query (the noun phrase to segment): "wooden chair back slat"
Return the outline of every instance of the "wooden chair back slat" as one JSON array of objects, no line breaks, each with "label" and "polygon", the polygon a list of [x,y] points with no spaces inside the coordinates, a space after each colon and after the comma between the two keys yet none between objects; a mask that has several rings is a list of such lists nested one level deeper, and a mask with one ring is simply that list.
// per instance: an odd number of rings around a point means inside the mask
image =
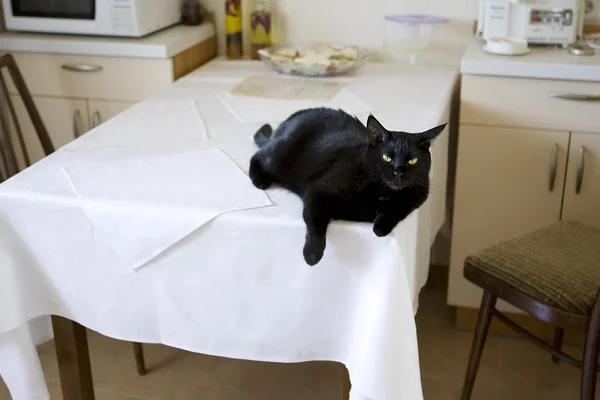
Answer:
[{"label": "wooden chair back slat", "polygon": [[[31,163],[22,127],[6,83],[6,77],[10,77],[13,82],[31,120],[37,137],[46,156],[54,152],[54,147],[35,104],[12,55],[7,54],[0,57],[0,177],[0,182],[18,173],[22,166],[28,167]],[[9,74],[3,75],[5,69]]]}]

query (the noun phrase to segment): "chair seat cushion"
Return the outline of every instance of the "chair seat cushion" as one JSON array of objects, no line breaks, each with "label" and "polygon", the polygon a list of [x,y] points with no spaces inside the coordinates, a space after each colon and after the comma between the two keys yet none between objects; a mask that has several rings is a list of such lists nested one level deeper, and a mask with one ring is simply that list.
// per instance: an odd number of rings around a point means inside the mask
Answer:
[{"label": "chair seat cushion", "polygon": [[490,275],[508,284],[532,298],[540,302],[566,312],[581,315],[589,315],[594,305],[597,292],[600,286],[600,230],[578,222],[562,221],[547,228],[521,236],[493,246],[475,255],[467,257],[465,264],[466,268],[473,268]]}]

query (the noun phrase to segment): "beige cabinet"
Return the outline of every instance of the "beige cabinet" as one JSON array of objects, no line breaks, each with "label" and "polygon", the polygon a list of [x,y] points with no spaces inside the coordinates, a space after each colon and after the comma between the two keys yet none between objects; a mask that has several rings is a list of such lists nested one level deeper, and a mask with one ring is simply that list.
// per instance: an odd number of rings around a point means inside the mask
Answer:
[{"label": "beige cabinet", "polygon": [[[74,55],[28,53],[13,53],[16,62],[29,88],[33,95],[101,99],[109,99],[131,101],[139,101],[168,86],[174,80],[173,59],[141,59],[125,57],[101,57],[84,55],[80,56]],[[13,90],[13,86],[9,84],[9,90]]]},{"label": "beige cabinet", "polygon": [[[120,113],[137,102],[168,86],[175,80],[203,64],[215,56],[215,38],[211,37],[167,58],[140,58],[17,52],[12,53],[48,131],[52,144],[57,149],[85,133],[94,127]],[[8,89],[15,102],[15,106],[22,128],[24,138],[31,163],[43,158],[43,152],[35,131],[11,78],[4,72]],[[25,163],[21,156],[19,163],[23,167]]]},{"label": "beige cabinet", "polygon": [[598,101],[575,101],[553,96],[552,93],[557,93],[581,95],[594,95],[600,92],[600,83],[538,79],[513,78],[466,75],[462,78],[461,93],[461,113],[460,118],[461,124],[480,124],[486,126],[502,126],[523,127],[550,130],[597,132],[600,126],[600,113],[598,113]]},{"label": "beige cabinet", "polygon": [[454,206],[451,261],[450,283],[448,296],[451,304],[466,307],[476,306],[481,294],[479,289],[465,280],[462,275],[462,264],[467,256],[487,246],[534,229],[546,226],[558,220],[560,214],[570,133],[510,128],[471,126],[461,126],[457,159],[457,176]]},{"label": "beige cabinet", "polygon": [[600,228],[600,134],[572,133],[566,181],[562,219],[577,220]]},{"label": "beige cabinet", "polygon": [[[477,76],[462,76],[460,122],[452,229],[448,304],[459,307],[456,321],[462,326],[460,317],[468,314],[467,309],[478,309],[481,301],[481,291],[463,277],[464,261],[467,256],[506,239],[547,226],[561,220],[578,220],[600,227],[600,119],[597,102],[581,101],[588,94],[596,93],[600,88],[598,83],[574,82]],[[516,309],[500,301],[497,307],[504,311],[516,311]]]},{"label": "beige cabinet", "polygon": [[[78,136],[88,130],[89,125],[89,121],[86,101],[69,99],[38,97],[34,97],[34,102],[48,132],[53,145],[58,149],[73,140]],[[18,96],[11,96],[21,128],[31,164],[43,158],[44,154],[33,125],[22,99]],[[19,163],[24,166],[22,158]]]},{"label": "beige cabinet", "polygon": [[[53,145],[57,149],[63,146],[96,126],[120,113],[134,104],[133,102],[82,100],[33,96],[34,102],[47,130]],[[37,136],[22,99],[16,95],[11,95],[22,131],[30,162],[32,164],[43,158],[43,150]],[[24,158],[20,156],[21,151],[16,153],[21,167],[26,165]]]},{"label": "beige cabinet", "polygon": [[89,100],[88,103],[88,113],[90,117],[90,129],[95,127],[124,111],[136,103],[130,102],[114,101]]}]

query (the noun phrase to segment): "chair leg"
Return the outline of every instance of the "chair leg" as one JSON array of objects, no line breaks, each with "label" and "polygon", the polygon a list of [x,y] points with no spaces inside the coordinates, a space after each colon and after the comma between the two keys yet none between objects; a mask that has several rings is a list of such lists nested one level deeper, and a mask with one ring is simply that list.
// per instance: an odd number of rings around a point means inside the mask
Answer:
[{"label": "chair leg", "polygon": [[[560,351],[562,347],[564,335],[564,329],[562,328],[555,328],[555,330],[553,346],[556,350]],[[558,363],[560,361],[555,357],[553,355],[552,360],[554,363]]]},{"label": "chair leg", "polygon": [[145,366],[145,362],[144,357],[143,348],[141,343],[134,342],[133,345],[134,352],[135,356],[137,371],[140,376],[146,375],[147,371]]},{"label": "chair leg", "polygon": [[594,400],[595,396],[600,346],[600,289],[597,295],[595,304],[589,319],[584,352],[581,385],[581,400]]},{"label": "chair leg", "polygon": [[482,301],[479,313],[478,320],[473,342],[467,371],[461,397],[462,400],[470,400],[473,389],[476,376],[480,363],[483,350],[487,337],[497,298],[490,293],[485,291],[483,295]]}]

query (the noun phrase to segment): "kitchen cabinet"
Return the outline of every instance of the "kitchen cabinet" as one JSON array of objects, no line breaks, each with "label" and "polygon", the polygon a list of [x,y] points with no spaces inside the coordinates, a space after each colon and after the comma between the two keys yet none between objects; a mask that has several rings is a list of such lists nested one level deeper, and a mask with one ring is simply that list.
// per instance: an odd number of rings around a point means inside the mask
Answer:
[{"label": "kitchen cabinet", "polygon": [[[463,75],[461,86],[461,101],[451,246],[448,304],[458,307],[457,321],[466,321],[480,305],[482,291],[463,277],[464,260],[467,256],[499,242],[552,224],[560,220],[577,220],[600,227],[600,131],[600,114],[594,101],[582,101],[583,96],[552,96],[557,92],[569,94],[592,94],[600,91],[600,84],[577,82]],[[515,312],[520,311],[500,300],[497,307],[502,311]]]},{"label": "kitchen cabinet", "polygon": [[[454,211],[451,259],[451,266],[461,266],[467,256],[487,246],[534,229],[549,225],[557,220],[560,214],[569,139],[569,133],[509,128],[470,126],[462,126],[460,132]],[[479,298],[481,291],[462,277],[462,267],[451,268],[451,285],[449,297],[453,305],[469,307],[479,306],[471,300]]]},{"label": "kitchen cabinet", "polygon": [[[88,46],[78,37],[57,37],[40,34],[0,34],[0,46],[9,48],[38,109],[54,147],[58,149],[103,122],[113,117],[134,104],[169,86],[172,82],[216,56],[215,39],[212,28],[207,30],[200,27],[173,27],[142,39],[118,38],[91,38]],[[31,163],[38,161],[44,156],[35,131],[16,89],[7,71],[3,71],[8,90],[14,100]],[[74,54],[74,50],[90,47],[94,48],[102,55]],[[164,55],[149,57],[146,52],[164,49]],[[56,53],[45,53],[45,48],[56,50]],[[19,163],[22,168],[26,164],[21,156]],[[26,51],[16,50],[18,42]],[[112,51],[115,55],[104,55]]]},{"label": "kitchen cabinet", "polygon": [[[56,150],[100,124],[120,113],[134,104],[133,102],[105,101],[100,101],[53,98],[34,96],[34,101],[47,130],[51,140]],[[31,164],[40,160],[44,156],[43,151],[22,99],[16,95],[11,95],[20,124]],[[17,151],[20,167],[24,168],[25,164],[24,160]]]},{"label": "kitchen cabinet", "polygon": [[571,220],[577,220],[600,228],[600,134],[594,134],[574,132],[571,136],[570,150],[565,189],[562,219]]},{"label": "kitchen cabinet", "polygon": [[[33,95],[77,98],[134,101],[139,101],[168,86],[174,80],[173,59],[141,59],[122,57],[103,57],[83,55],[73,55],[30,53],[18,53],[12,53],[30,91]],[[13,88],[9,83],[9,91]]]},{"label": "kitchen cabinet", "polygon": [[[86,100],[81,100],[39,97],[34,97],[34,102],[43,121],[53,144],[57,149],[73,140],[78,136],[86,132],[89,126],[89,120]],[[43,151],[32,122],[22,100],[19,96],[12,95],[11,98],[15,107],[15,111],[20,124],[24,140],[31,163],[34,163],[44,157]],[[20,161],[21,167],[25,167],[22,158]]]},{"label": "kitchen cabinet", "polygon": [[[13,53],[16,62],[32,95],[55,148],[60,147],[153,93],[171,84],[175,78],[173,59],[144,59],[32,53]],[[32,163],[41,159],[43,153],[30,123],[24,131]],[[7,77],[8,88],[12,95],[17,94],[11,79]]]}]

